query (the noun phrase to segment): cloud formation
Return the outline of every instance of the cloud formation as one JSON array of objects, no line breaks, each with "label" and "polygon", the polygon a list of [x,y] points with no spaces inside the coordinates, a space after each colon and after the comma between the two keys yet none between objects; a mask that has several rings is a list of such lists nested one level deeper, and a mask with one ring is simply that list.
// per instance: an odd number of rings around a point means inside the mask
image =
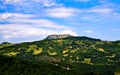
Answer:
[{"label": "cloud formation", "polygon": [[3,25],[5,26],[0,25],[0,32],[1,30],[0,34],[2,34],[4,39],[16,38],[20,38],[27,37],[36,36],[37,38],[37,36],[41,37],[53,34],[62,34],[60,33],[65,34],[77,35],[74,31],[70,30],[65,30],[67,29],[62,30],[60,29],[58,30],[57,28],[57,30],[45,28],[43,28],[31,27],[27,25]]},{"label": "cloud formation", "polygon": [[55,0],[33,0],[33,1],[41,3],[42,5],[46,7],[57,6],[58,4],[57,5]]},{"label": "cloud formation", "polygon": [[109,3],[105,5],[94,6],[90,8],[83,9],[79,9],[79,11],[82,11],[78,13],[81,15],[78,15],[80,20],[84,22],[91,22],[95,23],[96,22],[100,22],[100,24],[102,20],[102,23],[109,21],[115,21],[115,22],[120,20],[119,16],[120,18],[120,12],[119,14],[117,7],[116,9],[114,4],[109,4]]},{"label": "cloud formation", "polygon": [[1,18],[0,16],[0,21],[6,20],[5,21],[9,20],[13,20],[24,19],[22,20],[28,19],[34,17],[34,15],[30,14],[17,13],[2,13],[0,14]]},{"label": "cloud formation", "polygon": [[52,8],[46,9],[46,14],[51,17],[62,18],[67,18],[75,16],[79,13],[79,10],[74,8],[70,8],[62,7],[58,7],[56,8]]},{"label": "cloud formation", "polygon": [[[120,20],[120,4],[116,2],[118,1],[104,0],[61,0],[2,0],[0,6],[0,36],[4,38],[5,39],[17,38],[21,38],[25,37],[28,38],[32,36],[40,37],[45,36],[51,34],[67,34],[78,35],[78,34],[96,36],[96,34],[101,35],[107,33],[106,30],[107,29],[112,31],[110,32],[112,33],[118,37],[119,28]],[[105,30],[101,31],[100,28],[102,29],[106,28]],[[117,28],[112,30],[111,29],[113,28]],[[92,33],[93,34],[88,34],[88,33]],[[106,36],[109,35],[108,33]],[[76,32],[73,31],[75,30]],[[94,30],[94,34],[93,32]]]},{"label": "cloud formation", "polygon": [[[22,4],[20,3],[25,4],[38,3],[43,6],[46,7],[57,6],[61,6],[61,4],[57,4],[56,1],[57,0],[29,0],[31,1],[27,0],[5,0],[4,3],[7,4],[16,4],[21,5]],[[19,3],[20,4],[18,4],[18,3]]]},{"label": "cloud formation", "polygon": [[24,0],[5,0],[6,3],[17,3],[22,1]]},{"label": "cloud formation", "polygon": [[17,38],[21,38],[34,36],[38,37],[37,36],[41,37],[53,34],[62,34],[60,33],[66,34],[77,35],[77,33],[76,33],[72,30],[73,28],[71,27],[58,24],[57,23],[47,19],[32,19],[34,18],[38,15],[25,14],[17,13],[2,13],[4,14],[0,14],[1,18],[0,16],[0,22],[7,22],[9,23],[2,25],[1,23],[0,26],[0,32],[1,30],[0,34],[4,36],[3,37],[4,39]]}]

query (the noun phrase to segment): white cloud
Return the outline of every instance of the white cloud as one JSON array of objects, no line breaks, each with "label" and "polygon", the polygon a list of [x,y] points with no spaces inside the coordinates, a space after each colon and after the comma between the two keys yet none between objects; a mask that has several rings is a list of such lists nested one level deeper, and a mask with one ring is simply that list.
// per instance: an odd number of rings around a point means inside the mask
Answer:
[{"label": "white cloud", "polygon": [[14,20],[19,19],[25,19],[29,18],[34,17],[34,15],[28,14],[16,13],[2,13],[1,15],[0,13],[1,18],[0,16],[0,21],[7,20],[11,19],[10,20],[12,19],[16,19]]},{"label": "white cloud", "polygon": [[89,30],[87,30],[83,32],[87,33],[93,33],[93,31]]},{"label": "white cloud", "polygon": [[50,8],[46,10],[46,15],[53,17],[60,18],[66,18],[76,16],[79,11],[78,9],[72,8],[58,7],[60,8]]},{"label": "white cloud", "polygon": [[0,14],[1,18],[0,16],[0,20],[8,19],[8,18],[12,16],[12,14],[6,14],[8,13],[4,14]]},{"label": "white cloud", "polygon": [[79,16],[78,19],[83,22],[94,22],[97,23],[95,22],[105,23],[109,21],[114,22],[112,21],[117,22],[120,20],[120,16],[116,9],[117,8],[114,8],[112,4],[109,4],[107,5],[93,6],[93,7],[85,9],[78,9],[81,11],[78,16]]},{"label": "white cloud", "polygon": [[17,3],[22,1],[24,0],[5,0],[6,3]]},{"label": "white cloud", "polygon": [[35,3],[39,3],[41,5],[45,7],[57,6],[61,6],[61,4],[57,4],[56,1],[57,0],[5,0],[5,3],[8,4],[20,4],[20,3],[24,4]]},{"label": "white cloud", "polygon": [[1,30],[0,34],[2,34],[4,39],[17,38],[19,38],[28,37],[28,38],[32,36],[37,36],[35,37],[40,36],[41,37],[53,34],[62,34],[62,33],[66,34],[77,35],[74,31],[70,30],[65,30],[57,29],[59,30],[44,28],[39,28],[31,27],[27,25],[0,25],[0,32]]},{"label": "white cloud", "polygon": [[65,30],[60,33],[61,34],[69,34],[75,36],[77,36],[77,33],[71,30]]},{"label": "white cloud", "polygon": [[13,24],[21,24],[22,25],[27,24],[32,26],[33,27],[44,27],[48,28],[61,29],[73,29],[70,27],[66,27],[68,26],[61,25],[55,22],[45,19],[32,19],[38,16],[36,15],[27,14],[15,13],[2,13],[4,14],[0,14],[1,17],[0,18],[1,23],[2,21],[9,22]]},{"label": "white cloud", "polygon": [[5,25],[0,24],[0,36],[1,34],[4,39],[8,39],[9,40],[11,38],[19,38],[28,37],[28,38],[32,36],[37,36],[41,37],[46,36],[52,34],[60,34],[64,32],[67,33],[75,35],[76,33],[73,31],[71,30],[74,29],[68,26],[61,25],[55,22],[45,19],[32,19],[34,18],[38,15],[25,14],[15,13],[2,13],[4,14],[0,14],[0,16],[3,16],[0,19],[1,23],[2,21],[7,22],[11,23],[9,24],[3,24]]},{"label": "white cloud", "polygon": [[56,2],[54,1],[56,0],[33,0],[33,1],[42,3],[43,6],[48,7],[53,6],[57,6]]},{"label": "white cloud", "polygon": [[49,28],[60,29],[64,29],[68,28],[69,29],[74,29],[72,28],[68,26],[69,27],[62,25],[60,25],[52,21],[45,19],[33,19],[35,20],[28,19],[24,20],[23,18],[23,20],[19,19],[17,20],[10,20],[10,22],[17,23],[18,21],[18,23],[22,22],[27,23],[34,27],[44,27]]},{"label": "white cloud", "polygon": [[6,25],[4,26],[0,26],[0,30],[1,32],[0,33],[3,34],[4,39],[15,38],[29,37],[34,36],[42,36],[52,33],[54,33],[54,31],[52,30],[43,29],[39,28],[35,28],[28,26],[23,25],[25,26],[21,25],[23,26],[20,25]]},{"label": "white cloud", "polygon": [[87,11],[93,13],[105,14],[106,13],[107,14],[113,12],[113,9],[111,8],[106,8],[94,7],[95,8],[91,8]]}]

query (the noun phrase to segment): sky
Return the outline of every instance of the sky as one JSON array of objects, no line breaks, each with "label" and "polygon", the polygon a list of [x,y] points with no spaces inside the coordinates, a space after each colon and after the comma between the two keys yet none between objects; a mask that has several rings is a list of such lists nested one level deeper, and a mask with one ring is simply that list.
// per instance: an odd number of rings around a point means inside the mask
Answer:
[{"label": "sky", "polygon": [[0,42],[10,42],[14,43],[25,42],[41,40],[45,38],[46,36],[54,34],[69,34],[75,36],[84,36],[105,40],[111,41],[120,40],[120,0],[0,0]]}]

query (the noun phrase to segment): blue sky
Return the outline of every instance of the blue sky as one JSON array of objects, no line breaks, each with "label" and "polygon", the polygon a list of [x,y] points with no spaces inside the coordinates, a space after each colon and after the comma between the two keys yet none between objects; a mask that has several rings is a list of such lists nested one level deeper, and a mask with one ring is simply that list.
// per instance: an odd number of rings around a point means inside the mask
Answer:
[{"label": "blue sky", "polygon": [[44,38],[49,35],[54,34],[70,34],[76,36],[86,36],[94,38],[102,39],[103,40],[120,40],[120,0],[0,0],[0,42],[2,42],[6,41],[15,43],[20,42],[24,42],[31,41],[40,40]]}]

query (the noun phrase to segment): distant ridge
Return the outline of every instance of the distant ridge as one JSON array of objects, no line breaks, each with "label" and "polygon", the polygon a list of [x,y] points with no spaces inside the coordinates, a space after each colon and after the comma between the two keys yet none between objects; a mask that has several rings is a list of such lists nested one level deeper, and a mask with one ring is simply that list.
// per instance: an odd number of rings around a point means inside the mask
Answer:
[{"label": "distant ridge", "polygon": [[70,37],[62,38],[65,39],[78,40],[85,40],[98,41],[103,41],[101,39],[91,38],[92,37],[80,36],[72,36]]},{"label": "distant ridge", "polygon": [[45,39],[49,40],[54,39],[65,39],[78,40],[88,40],[97,41],[101,41],[101,39],[92,38],[84,36],[73,36],[69,34],[64,34],[56,35],[58,34],[54,34],[52,35],[48,35]]}]

